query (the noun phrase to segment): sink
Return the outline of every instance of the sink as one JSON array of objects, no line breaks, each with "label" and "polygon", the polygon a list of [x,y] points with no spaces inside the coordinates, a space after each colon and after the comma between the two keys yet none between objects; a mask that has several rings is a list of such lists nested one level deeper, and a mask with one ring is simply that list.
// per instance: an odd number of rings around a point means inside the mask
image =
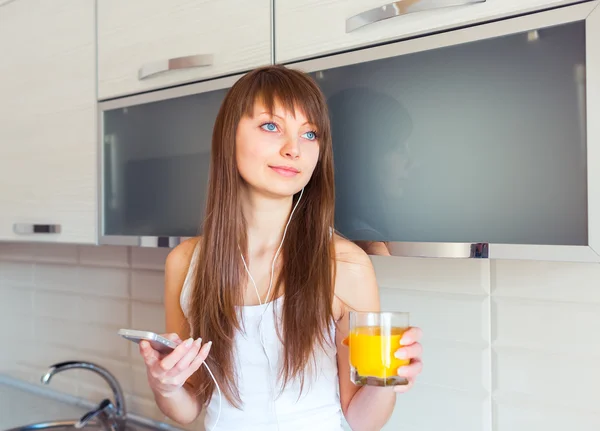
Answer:
[{"label": "sink", "polygon": [[[31,421],[25,425],[18,425],[12,421],[0,421],[0,431],[75,431],[79,430],[86,431],[162,431],[165,425],[141,418],[128,417],[125,402],[125,398],[120,385],[114,376],[106,369],[98,364],[82,361],[67,361],[51,365],[49,369],[41,378],[42,384],[48,384],[55,374],[72,369],[84,369],[96,373],[106,381],[111,390],[113,395],[112,399],[104,399],[97,405],[77,419],[57,420],[46,420],[43,416],[34,414],[29,416]],[[6,407],[0,399],[0,420],[5,412],[10,412],[10,406]],[[62,413],[67,417],[79,416],[79,412],[74,411]],[[27,404],[20,403],[20,407],[27,409]],[[171,429],[179,431],[175,426]],[[42,419],[45,421],[32,422]],[[39,410],[34,407],[33,412]]]},{"label": "sink", "polygon": [[[17,427],[4,431],[31,431],[42,430],[65,431],[76,431],[75,425],[77,422],[77,420],[65,420],[63,421],[40,422]],[[90,423],[85,426],[84,430],[95,431],[103,431],[103,427],[97,423]]]},{"label": "sink", "polygon": [[[75,425],[79,420],[62,420],[60,421],[40,422],[17,427],[5,430],[3,431],[40,431],[44,430],[59,431],[76,431]],[[105,431],[105,428],[99,422],[90,422],[80,429],[84,431]],[[125,429],[128,431],[147,431],[155,429],[131,423],[126,425]]]}]

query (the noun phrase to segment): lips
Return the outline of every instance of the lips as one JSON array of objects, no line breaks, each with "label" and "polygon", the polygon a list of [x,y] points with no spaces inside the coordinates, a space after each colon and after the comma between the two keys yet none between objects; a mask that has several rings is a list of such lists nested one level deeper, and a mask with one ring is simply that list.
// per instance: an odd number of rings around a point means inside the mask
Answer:
[{"label": "lips", "polygon": [[297,175],[301,172],[297,169],[289,166],[270,166],[271,169],[282,176],[287,177],[292,177]]}]

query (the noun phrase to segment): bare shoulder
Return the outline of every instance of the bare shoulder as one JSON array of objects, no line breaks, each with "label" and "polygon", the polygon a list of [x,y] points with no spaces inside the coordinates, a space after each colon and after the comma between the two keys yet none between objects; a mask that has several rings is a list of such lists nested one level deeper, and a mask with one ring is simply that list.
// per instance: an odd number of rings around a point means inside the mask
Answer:
[{"label": "bare shoulder", "polygon": [[166,265],[172,267],[184,266],[188,266],[189,264],[195,248],[201,238],[200,236],[196,236],[188,239],[182,242],[170,251],[166,259]]},{"label": "bare shoulder", "polygon": [[370,259],[363,249],[351,241],[335,233],[334,239],[335,257],[338,264],[348,264],[352,265],[355,264],[361,266],[367,265],[367,266],[371,265]]},{"label": "bare shoulder", "polygon": [[199,241],[200,237],[193,237],[181,243],[168,253],[165,264],[164,304],[165,310],[165,326],[167,332],[179,334],[180,338],[185,339],[190,335],[190,329],[185,315],[181,307],[181,294],[190,263],[195,248]]},{"label": "bare shoulder", "polygon": [[335,294],[348,308],[359,310],[359,309],[372,310],[378,309],[379,305],[379,301],[378,288],[374,268],[371,260],[364,250],[352,242],[336,234],[334,238],[336,267]]},{"label": "bare shoulder", "polygon": [[196,237],[190,238],[181,243],[171,250],[167,256],[165,264],[165,277],[167,282],[166,285],[167,289],[171,288],[180,290],[181,288],[189,267],[193,253],[201,238],[200,236]]}]

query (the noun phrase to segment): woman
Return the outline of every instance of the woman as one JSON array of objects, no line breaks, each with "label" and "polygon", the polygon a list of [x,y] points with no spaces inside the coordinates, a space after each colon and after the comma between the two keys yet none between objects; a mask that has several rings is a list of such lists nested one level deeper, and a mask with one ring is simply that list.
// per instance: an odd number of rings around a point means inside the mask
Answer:
[{"label": "woman", "polygon": [[332,146],[326,101],[316,84],[306,74],[275,65],[250,72],[237,81],[225,97],[214,126],[208,196],[202,236],[181,243],[167,257],[165,272],[165,304],[167,337],[182,343],[165,357],[143,342],[139,346],[147,367],[149,383],[161,412],[183,425],[194,421],[204,409],[206,430],[341,430],[342,411],[353,430],[380,430],[392,413],[397,393],[408,390],[421,370],[420,329],[412,328],[406,332],[397,353],[413,360],[398,372],[409,379],[409,385],[387,388],[353,386],[350,377],[347,347],[341,342],[348,334],[348,309],[379,310],[378,287],[369,257],[357,246],[334,233],[334,190]]}]

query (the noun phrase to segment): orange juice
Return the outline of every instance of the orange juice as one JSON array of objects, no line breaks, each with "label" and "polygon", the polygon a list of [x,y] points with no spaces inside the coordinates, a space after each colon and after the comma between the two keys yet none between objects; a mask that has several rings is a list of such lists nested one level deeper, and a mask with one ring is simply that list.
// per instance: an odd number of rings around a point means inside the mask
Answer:
[{"label": "orange juice", "polygon": [[391,377],[397,375],[397,370],[400,366],[409,365],[409,359],[397,359],[393,354],[401,347],[400,340],[403,334],[408,328],[392,327],[388,330],[384,330],[382,335],[382,329],[378,326],[358,326],[351,330],[349,337],[350,362],[360,376],[365,376],[383,378]]}]

